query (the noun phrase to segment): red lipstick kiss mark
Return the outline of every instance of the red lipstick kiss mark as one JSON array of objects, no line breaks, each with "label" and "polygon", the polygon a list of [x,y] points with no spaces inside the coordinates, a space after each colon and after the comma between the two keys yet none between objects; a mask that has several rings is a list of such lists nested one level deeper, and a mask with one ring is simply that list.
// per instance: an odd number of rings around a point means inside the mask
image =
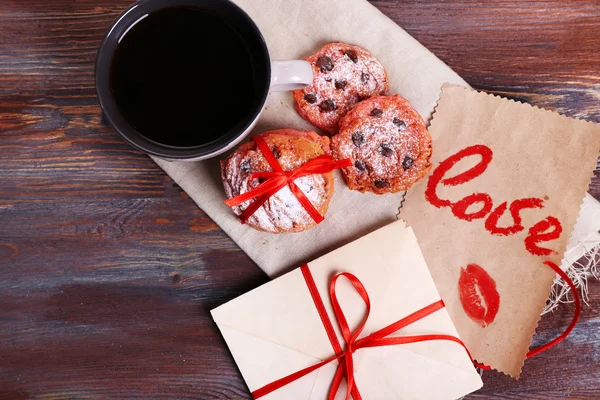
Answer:
[{"label": "red lipstick kiss mark", "polygon": [[495,282],[487,272],[483,268],[476,264],[469,264],[466,268],[462,268],[458,284],[459,298],[465,312],[472,320],[484,328],[490,325],[494,320],[499,309],[500,301],[500,297],[497,291]]}]

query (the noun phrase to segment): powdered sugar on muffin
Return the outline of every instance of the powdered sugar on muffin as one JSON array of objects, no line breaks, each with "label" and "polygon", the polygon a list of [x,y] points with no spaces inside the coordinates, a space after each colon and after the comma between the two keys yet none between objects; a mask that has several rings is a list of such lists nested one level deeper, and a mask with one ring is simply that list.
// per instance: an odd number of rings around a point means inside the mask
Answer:
[{"label": "powdered sugar on muffin", "polygon": [[[317,224],[300,203],[289,187],[285,186],[270,198],[249,217],[246,223],[256,229],[273,233],[290,232],[300,232]],[[329,139],[318,135],[314,132],[302,132],[289,129],[282,129],[261,134],[284,171],[291,171],[303,165],[308,161],[321,155],[329,153]],[[261,182],[257,179],[248,179],[253,173],[272,170],[266,159],[254,141],[241,145],[227,160],[221,162],[223,183],[227,197],[231,198],[247,192],[259,186]],[[303,176],[295,180],[296,184],[320,213],[324,215],[327,209],[333,190],[333,172],[327,174]],[[233,211],[239,216],[254,200],[250,200],[234,207]]]}]

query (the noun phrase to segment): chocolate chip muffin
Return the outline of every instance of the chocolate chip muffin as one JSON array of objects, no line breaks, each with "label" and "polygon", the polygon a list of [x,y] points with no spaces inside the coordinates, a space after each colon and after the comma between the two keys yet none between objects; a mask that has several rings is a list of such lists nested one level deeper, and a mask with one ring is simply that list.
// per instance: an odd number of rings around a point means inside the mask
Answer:
[{"label": "chocolate chip muffin", "polygon": [[[313,227],[316,223],[300,203],[287,185],[266,201],[245,223],[257,230],[275,233],[290,232],[299,232]],[[303,165],[308,161],[324,154],[330,154],[329,138],[320,136],[314,132],[303,132],[290,129],[282,129],[266,132],[261,135],[284,171],[289,172]],[[259,179],[250,179],[251,174],[273,170],[254,140],[242,145],[229,157],[221,163],[222,179],[227,197],[231,198],[252,190],[262,183]],[[325,215],[334,189],[334,178],[333,171],[325,174],[304,176],[295,180],[296,184],[304,193],[321,215]],[[232,208],[238,217],[254,200],[250,200]]]},{"label": "chocolate chip muffin", "polygon": [[311,123],[332,135],[337,133],[340,119],[344,116],[360,101],[375,95],[389,95],[389,86],[386,71],[379,61],[365,49],[344,43],[337,42],[326,45],[315,54],[306,59],[313,66],[314,78],[313,85],[294,91],[294,97],[298,112]]},{"label": "chocolate chip muffin", "polygon": [[396,192],[406,190],[426,175],[431,168],[430,158],[432,152],[431,137],[422,118],[406,99],[398,95],[373,97],[360,103],[341,120],[339,134],[332,138],[332,153],[338,159],[351,158],[355,166],[342,169],[349,188],[363,192],[369,191],[379,194]]}]

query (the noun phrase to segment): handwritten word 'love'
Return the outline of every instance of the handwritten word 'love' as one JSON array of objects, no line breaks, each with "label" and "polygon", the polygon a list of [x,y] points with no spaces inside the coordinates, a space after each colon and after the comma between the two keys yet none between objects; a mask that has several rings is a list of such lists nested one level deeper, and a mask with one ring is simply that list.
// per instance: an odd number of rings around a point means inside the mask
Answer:
[{"label": "handwritten word 'love'", "polygon": [[[438,208],[449,207],[454,215],[461,220],[470,221],[485,218],[485,229],[492,234],[504,236],[513,235],[524,230],[520,213],[523,209],[544,209],[544,200],[540,198],[523,198],[512,201],[509,207],[505,201],[493,209],[493,201],[490,195],[486,193],[473,193],[456,202],[440,198],[437,193],[438,186],[457,186],[468,182],[482,175],[487,169],[493,158],[493,152],[489,147],[482,145],[473,145],[462,150],[442,161],[430,177],[428,181],[425,197],[428,202]],[[558,239],[563,231],[560,221],[553,216],[549,216],[530,227],[524,242],[525,247],[532,255],[541,256],[557,253],[553,250],[537,245],[542,242]],[[449,170],[462,159],[479,154],[481,160],[475,166],[455,176],[445,177]],[[513,220],[513,224],[505,227],[498,226],[498,221],[508,209]],[[481,206],[475,211],[468,210],[477,203]]]}]

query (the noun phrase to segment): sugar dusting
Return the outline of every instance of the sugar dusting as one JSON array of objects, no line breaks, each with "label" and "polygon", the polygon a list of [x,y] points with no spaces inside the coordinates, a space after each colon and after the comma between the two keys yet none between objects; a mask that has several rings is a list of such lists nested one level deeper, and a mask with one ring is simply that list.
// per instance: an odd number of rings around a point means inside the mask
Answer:
[{"label": "sugar dusting", "polygon": [[[355,169],[355,173],[359,175],[359,179],[373,182],[378,179],[390,180],[399,177],[405,182],[412,183],[421,178],[423,169],[429,168],[429,162],[428,149],[424,146],[423,135],[426,131],[424,125],[420,119],[414,117],[415,110],[407,110],[404,105],[393,101],[391,97],[376,97],[361,103],[342,123],[340,134],[334,138],[337,158],[347,158],[364,161],[367,168],[364,172]],[[364,136],[364,142],[358,147],[352,140],[352,134],[358,134]],[[414,160],[412,167],[404,171],[402,163],[406,156]],[[396,117],[406,124],[405,128],[401,129],[393,122]],[[371,116],[370,112],[375,108],[381,110],[382,114],[376,117]],[[390,149],[388,158],[383,155],[381,149],[382,145]]]},{"label": "sugar dusting", "polygon": [[[304,101],[302,106],[313,108],[313,112],[325,126],[336,126],[340,119],[361,100],[376,95],[387,94],[388,88],[387,76],[383,67],[370,53],[361,48],[341,43],[333,43],[324,47],[308,59],[313,66],[315,76],[313,85],[303,89],[304,94],[313,94],[317,97],[313,105]],[[334,66],[331,71],[321,72],[316,63],[318,58],[324,56],[330,57]],[[321,112],[319,105],[326,100],[333,100],[338,108],[332,112]],[[350,49],[355,50],[357,54],[357,63],[353,62],[344,52]],[[346,81],[345,89],[336,89],[336,82]],[[364,81],[363,76],[368,76],[368,80]]]}]

